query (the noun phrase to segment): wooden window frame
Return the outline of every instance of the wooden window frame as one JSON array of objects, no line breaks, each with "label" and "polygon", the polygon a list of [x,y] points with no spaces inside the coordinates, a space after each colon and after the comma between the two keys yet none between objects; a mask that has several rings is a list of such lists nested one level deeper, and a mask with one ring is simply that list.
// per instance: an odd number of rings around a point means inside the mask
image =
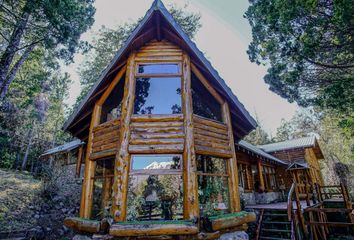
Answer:
[{"label": "wooden window frame", "polygon": [[[137,78],[145,78],[143,77],[150,78],[166,78],[179,77],[180,79],[180,88],[182,92],[183,85],[185,80],[182,71],[182,62],[180,61],[167,61],[169,60],[163,61],[159,61],[155,62],[155,61],[146,60],[142,61],[141,60],[139,61],[135,61],[134,64],[134,76],[135,86],[134,86],[136,89],[136,84]],[[157,64],[155,65],[162,64],[177,64],[179,69],[179,73],[168,74],[168,73],[149,74],[143,73],[138,73],[138,69],[139,65],[143,65],[144,64]],[[134,113],[134,110],[135,98],[134,96],[133,108],[133,112],[132,116],[139,116],[160,115],[178,115],[176,114],[171,113],[163,114],[138,114]],[[181,92],[181,107],[183,104],[183,97]],[[177,114],[182,114],[184,115],[183,109],[182,107],[182,112]],[[135,88],[134,93],[137,92]]]},{"label": "wooden window frame", "polygon": [[[241,168],[241,176],[243,180],[243,185],[239,182],[239,186],[243,188],[244,190],[244,192],[251,192],[253,191],[252,186],[252,173],[251,164],[243,162],[238,162],[238,169]],[[245,178],[243,179],[243,173]],[[242,172],[245,171],[244,173]]]},{"label": "wooden window frame", "polygon": [[[135,63],[135,78],[144,77],[182,77],[182,63],[180,62],[170,62],[166,61],[160,62],[142,61],[139,61]],[[174,64],[178,66],[178,72],[176,73],[138,73],[139,65],[172,65]]]}]

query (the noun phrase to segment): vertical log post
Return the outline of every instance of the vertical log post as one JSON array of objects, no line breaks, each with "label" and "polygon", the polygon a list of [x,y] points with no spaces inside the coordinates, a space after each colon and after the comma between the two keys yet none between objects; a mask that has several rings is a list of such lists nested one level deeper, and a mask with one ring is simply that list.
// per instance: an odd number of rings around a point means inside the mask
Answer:
[{"label": "vertical log post", "polygon": [[103,177],[104,175],[102,188],[101,203],[101,209],[104,210],[108,205],[108,203],[111,199],[112,183],[112,179],[111,175],[113,174],[113,169],[109,169],[105,167],[104,166],[103,173]]},{"label": "vertical log post", "polygon": [[182,107],[184,115],[184,124],[185,140],[183,156],[183,182],[184,196],[183,200],[184,210],[184,219],[188,220],[195,219],[199,216],[198,191],[197,181],[196,166],[196,155],[194,145],[193,122],[192,98],[191,87],[191,75],[190,60],[189,56],[185,53],[183,53],[182,74],[183,72],[182,87]]},{"label": "vertical log post", "polygon": [[94,179],[93,179],[95,172],[96,162],[90,160],[90,155],[92,150],[93,128],[99,124],[100,115],[101,111],[101,106],[95,105],[91,120],[91,121],[87,146],[85,160],[85,171],[84,180],[82,188],[81,200],[80,209],[80,218],[91,218],[94,186]]},{"label": "vertical log post", "polygon": [[263,174],[262,167],[262,163],[260,159],[257,160],[257,165],[259,180],[259,190],[260,192],[264,192],[265,188]]},{"label": "vertical log post", "polygon": [[224,121],[228,128],[228,133],[230,148],[231,148],[232,158],[230,158],[227,165],[228,165],[229,184],[230,200],[230,208],[231,212],[237,212],[241,210],[240,201],[239,187],[238,178],[237,161],[236,156],[235,145],[232,126],[232,122],[229,107],[227,102],[226,101],[223,105],[223,109]]},{"label": "vertical log post", "polygon": [[83,150],[83,146],[80,146],[79,151],[78,149],[78,154],[76,166],[76,177],[80,177],[81,167],[82,162]]},{"label": "vertical log post", "polygon": [[113,217],[115,221],[123,221],[126,219],[127,197],[129,174],[130,155],[128,149],[129,145],[130,133],[130,124],[131,116],[133,113],[135,93],[135,76],[134,67],[135,63],[134,59],[135,57],[135,53],[132,53],[129,57],[127,63],[127,68],[125,84],[124,89],[124,94],[122,103],[121,120],[120,134],[119,143],[119,148],[115,158],[114,173],[113,194],[112,209]]}]

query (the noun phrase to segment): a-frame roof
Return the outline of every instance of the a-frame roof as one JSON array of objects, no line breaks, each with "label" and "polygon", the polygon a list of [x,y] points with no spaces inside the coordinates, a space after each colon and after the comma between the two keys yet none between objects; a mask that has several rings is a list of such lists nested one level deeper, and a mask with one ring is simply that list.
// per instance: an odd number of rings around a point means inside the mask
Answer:
[{"label": "a-frame roof", "polygon": [[193,63],[194,63],[210,82],[213,86],[230,104],[231,116],[233,123],[235,138],[239,139],[248,134],[248,133],[257,126],[255,121],[217,72],[211,65],[202,52],[197,48],[195,44],[182,29],[160,0],[155,0],[151,7],[127,40],[121,49],[117,53],[111,62],[101,74],[99,78],[88,94],[81,102],[77,108],[69,118],[64,125],[64,130],[70,131],[72,134],[81,139],[87,137],[89,123],[95,101],[100,97],[109,83],[127,58],[130,52],[139,48],[152,39],[158,39],[162,37],[176,44],[189,54]]}]

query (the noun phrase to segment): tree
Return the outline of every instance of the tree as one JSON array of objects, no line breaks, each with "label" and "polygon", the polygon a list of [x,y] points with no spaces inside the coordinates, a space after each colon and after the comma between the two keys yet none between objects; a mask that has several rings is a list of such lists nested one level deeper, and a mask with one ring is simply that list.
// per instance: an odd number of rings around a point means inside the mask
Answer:
[{"label": "tree", "polygon": [[297,1],[287,0],[250,0],[250,5],[245,15],[251,25],[253,39],[249,46],[248,53],[250,60],[255,63],[269,65],[268,71],[264,79],[272,91],[292,102],[296,101],[300,106],[319,106],[325,110],[331,110],[343,114],[346,125],[353,123],[354,97],[353,91],[354,87],[354,30],[353,26],[354,6],[354,0],[333,1],[329,0],[301,0]]},{"label": "tree", "polygon": [[54,56],[41,47],[37,47],[32,53],[19,71],[10,87],[8,95],[4,100],[0,106],[0,140],[1,144],[0,153],[0,166],[27,169],[34,171],[40,164],[38,157],[45,150],[57,144],[63,143],[68,137],[61,129],[64,119],[64,114],[65,106],[63,102],[68,92],[68,87],[70,80],[68,75],[59,73],[59,66]]},{"label": "tree", "polygon": [[3,0],[0,4],[1,31],[0,38],[1,53],[0,58],[0,99],[5,96],[11,83],[14,79],[18,71],[35,48],[39,46],[49,50],[53,51],[55,56],[69,62],[78,48],[82,48],[86,45],[79,40],[82,33],[88,30],[94,21],[93,16],[95,12],[93,5],[93,0],[50,0],[25,0],[21,1]]},{"label": "tree", "polygon": [[[131,33],[142,19],[140,19],[136,22],[123,24],[111,29],[104,26],[98,31],[97,36],[93,41],[91,50],[86,55],[82,66],[79,70],[80,80],[82,90],[78,98],[74,107],[76,107],[79,103],[87,94],[97,80],[100,74],[113,58],[116,53],[122,46]],[[183,9],[176,8],[175,6],[171,6],[169,10],[175,19],[181,26],[183,30],[187,33],[189,37],[193,38],[198,29],[201,27],[200,18],[199,14],[187,12]]]},{"label": "tree", "polygon": [[257,114],[256,115],[256,121],[257,125],[256,129],[249,133],[244,139],[246,141],[254,145],[261,145],[270,143],[271,141],[268,134],[267,133],[263,128],[263,126]]}]

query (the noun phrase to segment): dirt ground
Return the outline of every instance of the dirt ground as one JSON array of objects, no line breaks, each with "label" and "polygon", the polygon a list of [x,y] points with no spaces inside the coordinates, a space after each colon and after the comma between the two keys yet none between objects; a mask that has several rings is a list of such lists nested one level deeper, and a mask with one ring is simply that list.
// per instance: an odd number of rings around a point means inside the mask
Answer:
[{"label": "dirt ground", "polygon": [[63,221],[66,216],[76,216],[78,213],[81,188],[81,179],[75,179],[70,168],[60,171],[60,175],[56,177],[58,187],[56,193],[49,196],[44,194],[43,187],[43,183],[40,179],[36,179],[29,174],[16,171],[0,169],[0,239],[12,239],[16,238],[23,239],[71,239],[74,233],[63,225]]}]

